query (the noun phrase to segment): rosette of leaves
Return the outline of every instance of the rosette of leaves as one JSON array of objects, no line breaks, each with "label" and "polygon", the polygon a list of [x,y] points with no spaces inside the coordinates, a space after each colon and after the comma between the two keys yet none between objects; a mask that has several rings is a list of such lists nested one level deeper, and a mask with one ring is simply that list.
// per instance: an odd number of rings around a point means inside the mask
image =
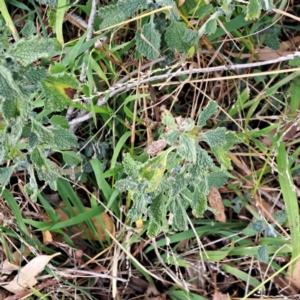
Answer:
[{"label": "rosette of leaves", "polygon": [[[162,231],[168,231],[168,215],[172,222],[172,229],[183,231],[188,229],[187,209],[191,208],[194,216],[198,218],[209,208],[207,204],[207,195],[212,187],[220,188],[226,183],[228,176],[227,170],[232,168],[227,154],[228,150],[241,140],[232,132],[228,132],[222,127],[212,130],[203,131],[203,127],[209,118],[217,113],[218,107],[217,102],[211,101],[199,114],[196,125],[193,119],[174,118],[169,111],[165,112],[162,121],[165,127],[165,132],[159,137],[168,143],[169,147],[152,158],[143,163],[134,160],[129,154],[125,154],[123,165],[127,177],[116,182],[115,187],[122,191],[128,191],[133,203],[128,215],[131,220],[135,222],[139,219],[150,220],[147,233],[149,237],[155,236]],[[212,156],[208,154],[207,150],[200,146],[200,141],[205,141],[217,161],[219,166],[215,164]]]},{"label": "rosette of leaves", "polygon": [[[2,118],[0,122],[0,187],[4,187],[9,183],[12,173],[16,170],[26,169],[29,176],[28,183],[25,187],[25,191],[31,196],[32,200],[36,199],[38,188],[36,177],[50,185],[53,190],[57,189],[56,181],[60,175],[60,168],[46,157],[53,151],[60,152],[66,164],[74,166],[81,163],[81,158],[72,149],[77,147],[77,137],[69,131],[69,125],[65,118],[56,114],[71,105],[70,92],[79,88],[78,80],[69,74],[62,73],[58,74],[49,74],[46,68],[33,66],[33,63],[42,58],[46,59],[52,57],[58,49],[55,41],[37,36],[33,36],[28,38],[24,38],[13,44],[6,45],[5,49],[0,47],[0,111]],[[36,113],[34,108],[43,106],[42,112]],[[39,96],[40,104],[35,103],[36,96]]]}]

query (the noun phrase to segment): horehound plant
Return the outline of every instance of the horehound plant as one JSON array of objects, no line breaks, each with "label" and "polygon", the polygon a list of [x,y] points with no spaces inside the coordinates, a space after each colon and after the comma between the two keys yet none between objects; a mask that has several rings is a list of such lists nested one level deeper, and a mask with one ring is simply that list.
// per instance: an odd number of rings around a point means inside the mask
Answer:
[{"label": "horehound plant", "polygon": [[[37,66],[33,64],[41,59],[48,59],[55,55],[58,47],[56,41],[52,39],[48,39],[32,34],[32,29],[27,30],[31,32],[31,36],[23,38],[14,43],[8,43],[9,31],[0,18],[0,110],[2,118],[0,122],[0,187],[4,187],[9,183],[14,170],[26,170],[30,178],[24,189],[25,193],[31,196],[32,201],[37,199],[38,186],[36,178],[36,174],[40,181],[46,182],[53,190],[57,189],[57,178],[61,176],[58,166],[47,158],[48,154],[53,151],[61,153],[65,164],[73,167],[81,163],[82,159],[73,149],[77,147],[77,137],[69,129],[69,125],[66,119],[57,113],[72,105],[71,99],[79,84],[75,77],[54,66],[48,71],[43,65]],[[44,61],[47,66],[50,62]]]},{"label": "horehound plant", "polygon": [[[165,129],[159,140],[154,143],[154,149],[157,145],[161,150],[167,146],[166,150],[153,152],[155,156],[143,163],[133,159],[129,154],[125,154],[123,164],[127,177],[116,182],[115,187],[123,191],[128,191],[133,204],[128,213],[130,220],[134,222],[140,219],[145,220],[150,219],[147,233],[149,237],[157,236],[161,231],[168,232],[170,222],[172,229],[180,231],[188,228],[187,208],[191,207],[194,216],[198,218],[209,208],[207,204],[207,196],[211,187],[219,188],[226,183],[228,176],[227,170],[231,169],[231,162],[226,153],[236,144],[241,141],[234,132],[227,131],[223,126],[215,129],[204,131],[203,127],[209,118],[217,113],[219,107],[215,101],[210,101],[207,106],[199,113],[197,124],[190,118],[184,119],[180,117],[174,118],[169,111],[165,111],[162,120]],[[217,167],[208,151],[200,146],[200,141],[205,142],[210,148],[211,152],[219,164]]]}]

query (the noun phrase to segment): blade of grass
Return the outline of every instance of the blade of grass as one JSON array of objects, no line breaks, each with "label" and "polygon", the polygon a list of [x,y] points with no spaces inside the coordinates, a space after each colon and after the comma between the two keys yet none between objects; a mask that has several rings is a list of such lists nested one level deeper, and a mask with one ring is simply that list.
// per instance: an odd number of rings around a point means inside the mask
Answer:
[{"label": "blade of grass", "polygon": [[117,159],[121,150],[127,139],[131,136],[131,132],[125,132],[119,140],[114,150],[113,156],[111,160],[111,165],[110,170],[111,170],[115,167]]},{"label": "blade of grass", "polygon": [[[257,279],[242,271],[236,268],[229,265],[223,264],[222,267],[223,270],[231,274],[238,279],[239,279],[245,282],[249,282],[252,286],[257,287],[261,284]],[[262,293],[263,295],[263,290]]]},{"label": "blade of grass", "polygon": [[19,40],[19,36],[11,17],[4,0],[0,0],[0,11],[5,21],[10,29],[15,40],[15,41]]},{"label": "blade of grass", "polygon": [[68,0],[58,0],[58,4],[56,13],[56,17],[55,28],[57,39],[62,46],[64,43],[63,33],[62,26],[63,28],[64,15],[68,8]]},{"label": "blade of grass", "polygon": [[4,197],[13,213],[14,213],[14,217],[16,218],[18,226],[23,233],[29,237],[31,235],[26,226],[20,210],[17,203],[14,198],[10,191],[6,189],[3,190],[2,196]]},{"label": "blade of grass", "polygon": [[[296,190],[292,179],[291,172],[289,167],[288,158],[286,151],[285,146],[282,140],[277,147],[277,157],[278,177],[281,189],[284,202],[286,206],[286,210],[288,218],[288,222],[290,227],[292,248],[292,259],[293,261],[300,251],[299,234],[299,211],[297,198],[296,194]],[[295,262],[292,266],[292,274],[295,268]]]}]

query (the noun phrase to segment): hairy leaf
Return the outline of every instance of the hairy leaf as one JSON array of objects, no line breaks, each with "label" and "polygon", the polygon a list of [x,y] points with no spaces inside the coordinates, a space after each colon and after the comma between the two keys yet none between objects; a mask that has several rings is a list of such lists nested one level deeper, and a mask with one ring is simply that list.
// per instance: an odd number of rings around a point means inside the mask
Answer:
[{"label": "hairy leaf", "polygon": [[136,12],[140,9],[146,8],[148,7],[147,0],[119,0],[117,5],[120,11],[128,17],[133,17],[135,13]]},{"label": "hairy leaf", "polygon": [[58,148],[63,148],[76,147],[77,145],[77,139],[76,135],[71,132],[67,129],[63,128],[56,128],[58,129],[53,129],[54,141],[54,142]]},{"label": "hairy leaf", "polygon": [[51,117],[50,122],[53,126],[57,128],[57,127],[61,127],[67,129],[69,129],[69,125],[68,122],[64,116],[55,115]]},{"label": "hairy leaf", "polygon": [[182,134],[180,137],[180,145],[177,149],[177,153],[184,159],[189,162],[196,163],[196,149],[195,145],[196,141],[185,134]]},{"label": "hairy leaf", "polygon": [[162,134],[161,137],[164,140],[170,145],[172,145],[177,142],[180,136],[180,131],[178,130],[173,130],[167,133]]},{"label": "hairy leaf", "polygon": [[180,52],[188,52],[189,48],[190,48],[191,44],[183,41],[183,36],[184,36],[187,29],[185,23],[177,21],[171,21],[171,22],[170,26],[166,29],[165,35],[165,39],[168,46],[172,51],[176,50]]},{"label": "hairy leaf", "polygon": [[17,97],[19,93],[19,90],[16,84],[13,79],[11,72],[6,68],[0,64],[0,98],[1,96],[5,99],[13,99]]},{"label": "hairy leaf", "polygon": [[48,167],[49,168],[42,167],[41,169],[37,169],[37,174],[39,179],[48,183],[51,189],[55,191],[57,190],[57,179],[61,176],[56,171]]},{"label": "hairy leaf", "polygon": [[211,148],[218,146],[222,146],[225,145],[225,140],[226,128],[222,127],[219,127],[214,130],[211,130],[201,134],[203,138],[204,142],[205,140]]},{"label": "hairy leaf", "polygon": [[212,34],[216,31],[217,25],[217,17],[221,14],[217,11],[212,15],[210,17],[201,27],[198,31],[198,34],[199,38],[203,36],[204,34],[208,34],[208,35]]},{"label": "hairy leaf", "polygon": [[24,74],[25,78],[29,81],[30,84],[36,84],[43,80],[47,75],[47,71],[46,68],[42,67],[34,67],[32,66],[28,68]]},{"label": "hairy leaf", "polygon": [[14,170],[14,166],[9,166],[11,167],[1,167],[0,170],[0,185],[1,187],[5,187],[9,182],[11,177]]},{"label": "hairy leaf", "polygon": [[164,110],[162,118],[162,124],[164,124],[164,125],[173,129],[177,129],[178,127],[173,116],[170,112],[171,111],[165,110]]},{"label": "hairy leaf", "polygon": [[259,18],[260,14],[261,14],[261,10],[260,1],[258,0],[249,0],[249,2],[247,6],[247,11],[246,18],[247,22],[249,20],[253,20]]},{"label": "hairy leaf", "polygon": [[201,111],[199,111],[199,113],[197,125],[202,127],[206,125],[207,120],[213,116],[218,112],[218,105],[216,101],[209,101],[206,107]]},{"label": "hairy leaf", "polygon": [[198,187],[196,187],[193,194],[192,211],[193,215],[198,218],[203,216],[204,213],[207,209],[207,199],[206,195],[204,195]]},{"label": "hairy leaf", "polygon": [[196,12],[196,16],[197,16],[199,20],[201,20],[207,16],[212,12],[213,8],[214,7],[210,4],[203,4],[199,6]]},{"label": "hairy leaf", "polygon": [[137,181],[139,177],[139,170],[142,164],[139,162],[133,160],[133,159],[128,152],[124,155],[123,162],[124,170],[127,175],[134,181]]},{"label": "hairy leaf", "polygon": [[45,94],[45,107],[50,110],[55,111],[60,111],[70,106],[71,100],[69,94],[70,90],[79,88],[79,84],[77,80],[73,76],[66,74],[61,75],[53,76],[48,76],[41,82],[43,90]]},{"label": "hairy leaf", "polygon": [[150,22],[142,27],[142,29],[138,29],[136,32],[136,37],[135,35],[136,43],[136,47],[139,52],[148,59],[151,60],[157,59],[160,55],[161,34],[155,29],[155,25],[151,20]]},{"label": "hairy leaf", "polygon": [[213,172],[208,175],[208,183],[209,187],[221,188],[227,181],[228,177],[227,173],[225,172],[221,172],[221,171],[219,172]]},{"label": "hairy leaf", "polygon": [[56,50],[56,48],[53,40],[43,38],[39,36],[34,36],[30,38],[22,39],[15,43],[13,45],[7,53],[5,57],[9,57],[23,65],[26,66],[35,61],[41,58],[48,57]]},{"label": "hairy leaf", "polygon": [[100,18],[102,21],[99,28],[101,30],[106,28],[117,24],[123,22],[126,18],[126,17],[125,13],[122,12],[117,5],[108,5],[99,9],[98,13]]},{"label": "hairy leaf", "polygon": [[156,0],[156,4],[157,2],[160,6],[164,7],[162,6],[172,6],[176,9],[168,9],[169,13],[170,13],[169,18],[171,20],[179,20],[180,18],[180,17],[177,13],[176,11],[177,7],[176,2],[172,0]]},{"label": "hairy leaf", "polygon": [[46,165],[46,158],[40,150],[39,147],[35,147],[32,152],[30,157],[32,162],[37,168],[41,168],[41,167]]},{"label": "hairy leaf", "polygon": [[188,224],[186,211],[182,204],[182,199],[179,198],[172,201],[170,208],[170,210],[173,215],[173,222],[172,226],[174,229],[175,230],[180,231],[184,231],[188,230]]},{"label": "hairy leaf", "polygon": [[34,119],[31,119],[32,127],[31,126],[32,131],[38,138],[40,143],[44,143],[48,145],[50,144],[50,145],[54,143],[54,136],[53,132],[42,125]]},{"label": "hairy leaf", "polygon": [[71,166],[76,166],[82,162],[82,157],[80,155],[73,151],[63,151],[62,153],[64,162],[68,165]]},{"label": "hairy leaf", "polygon": [[23,36],[28,37],[29,37],[36,33],[36,28],[34,22],[30,20],[27,20],[24,27],[22,28],[21,32]]}]

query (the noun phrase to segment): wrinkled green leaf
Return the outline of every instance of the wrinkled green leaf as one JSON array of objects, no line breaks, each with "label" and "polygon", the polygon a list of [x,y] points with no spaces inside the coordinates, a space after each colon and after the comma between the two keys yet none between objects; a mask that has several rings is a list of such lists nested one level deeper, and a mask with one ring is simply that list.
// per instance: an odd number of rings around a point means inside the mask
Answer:
[{"label": "wrinkled green leaf", "polygon": [[160,51],[161,35],[155,28],[155,24],[151,21],[149,23],[145,25],[140,29],[137,29],[135,38],[136,42],[136,47],[139,52],[148,59],[151,60],[157,59],[160,55]]}]

